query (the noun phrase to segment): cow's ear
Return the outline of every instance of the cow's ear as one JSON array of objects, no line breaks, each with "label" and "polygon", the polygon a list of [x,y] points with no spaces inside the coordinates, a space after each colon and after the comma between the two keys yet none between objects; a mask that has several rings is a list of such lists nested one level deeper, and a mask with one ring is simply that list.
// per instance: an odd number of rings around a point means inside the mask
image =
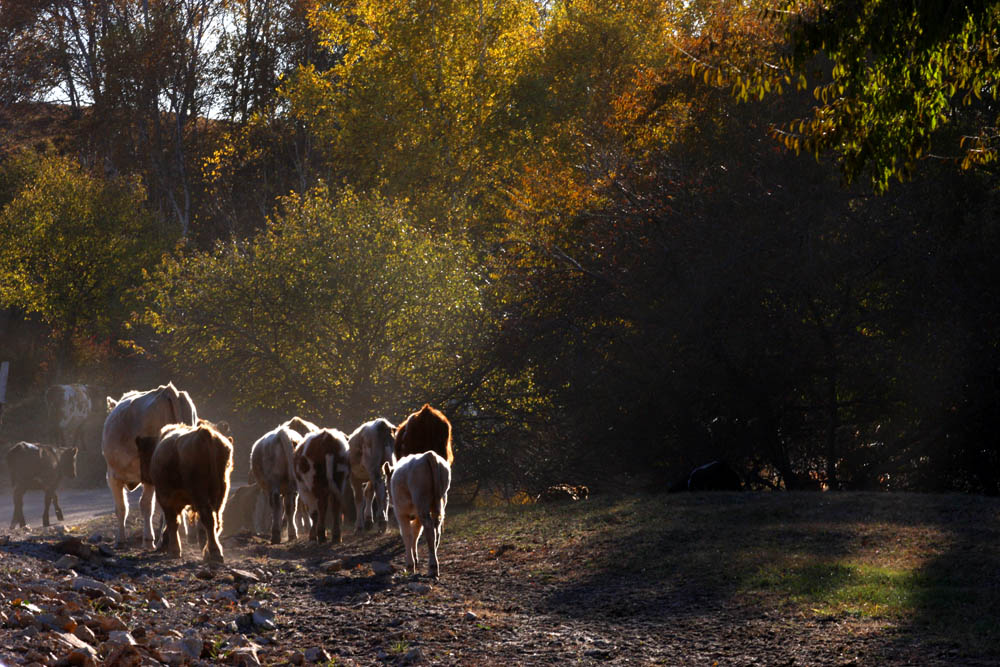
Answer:
[{"label": "cow's ear", "polygon": [[389,476],[392,472],[393,468],[389,461],[385,461],[382,465],[381,471],[383,475]]},{"label": "cow's ear", "polygon": [[107,409],[110,411],[114,409],[117,405],[118,401],[110,396],[106,397],[107,405]]}]

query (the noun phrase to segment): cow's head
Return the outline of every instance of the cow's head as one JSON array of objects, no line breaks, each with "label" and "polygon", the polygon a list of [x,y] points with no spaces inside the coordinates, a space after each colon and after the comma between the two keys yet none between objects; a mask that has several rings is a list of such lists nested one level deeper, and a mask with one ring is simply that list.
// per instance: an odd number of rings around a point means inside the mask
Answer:
[{"label": "cow's head", "polygon": [[58,474],[62,477],[72,479],[76,477],[76,460],[78,449],[74,448],[66,448],[59,450],[58,454],[57,469]]},{"label": "cow's head", "polygon": [[140,479],[142,483],[152,483],[150,472],[151,459],[156,446],[159,441],[159,437],[138,436],[135,440],[139,455],[140,461]]}]

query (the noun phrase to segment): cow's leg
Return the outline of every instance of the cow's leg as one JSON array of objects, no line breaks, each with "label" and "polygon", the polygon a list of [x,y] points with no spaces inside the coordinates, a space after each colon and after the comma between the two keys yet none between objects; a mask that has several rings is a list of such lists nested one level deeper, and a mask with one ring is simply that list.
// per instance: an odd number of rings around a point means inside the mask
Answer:
[{"label": "cow's leg", "polygon": [[203,548],[203,557],[206,562],[223,563],[224,561],[221,545],[218,538],[217,515],[209,505],[202,503],[197,508],[198,514],[200,518],[202,527],[206,533],[207,539],[205,546]]},{"label": "cow's leg", "polygon": [[437,550],[440,538],[439,529],[439,523],[429,512],[424,515],[420,519],[422,527],[426,530],[425,534],[429,555],[429,576],[436,579],[439,575],[439,568],[437,556]]},{"label": "cow's leg", "polygon": [[333,526],[332,530],[331,541],[338,543],[342,542],[341,524],[342,520],[342,508],[339,494],[331,494],[329,502],[333,516]]},{"label": "cow's leg", "polygon": [[179,535],[179,512],[175,509],[170,509],[164,508],[164,530],[162,539],[158,550],[167,552],[167,554],[176,557],[181,557],[181,543]]},{"label": "cow's leg", "polygon": [[313,511],[313,518],[316,529],[316,538],[318,542],[324,542],[326,539],[326,525],[329,500],[327,496],[319,498]]},{"label": "cow's leg", "polygon": [[50,525],[49,514],[49,510],[52,503],[52,492],[47,489],[43,489],[44,496],[43,505],[43,512],[42,521],[43,527],[47,527]]},{"label": "cow's leg", "polygon": [[271,510],[271,544],[279,544],[281,540],[281,528],[283,520],[283,505],[279,488],[273,488],[269,494],[269,503]]},{"label": "cow's leg", "polygon": [[293,492],[289,492],[283,495],[284,515],[284,521],[287,525],[288,541],[294,541],[298,537],[296,525],[296,494]]},{"label": "cow's leg", "polygon": [[116,531],[116,545],[121,546],[125,544],[126,540],[125,529],[128,512],[128,502],[124,482],[113,475],[110,468],[107,473],[106,479],[112,495],[115,506],[117,522]]},{"label": "cow's leg", "polygon": [[373,502],[375,494],[373,482],[367,482],[364,486],[364,525],[365,529],[373,527],[374,523]]},{"label": "cow's leg", "polygon": [[364,483],[352,476],[351,483],[356,512],[355,533],[361,533],[364,529],[363,512],[364,494]]},{"label": "cow's leg", "polygon": [[406,564],[407,571],[416,572],[415,551],[415,538],[413,534],[413,527],[410,521],[405,518],[398,518],[398,524],[400,532],[404,545]]},{"label": "cow's leg", "polygon": [[21,528],[26,528],[27,526],[23,510],[23,496],[27,489],[16,486],[13,490],[13,500],[14,508],[10,529],[14,529],[15,525],[19,523]]},{"label": "cow's leg", "polygon": [[58,521],[64,521],[64,516],[61,508],[59,504],[58,491],[54,489],[51,494],[52,497],[52,501],[56,517]]},{"label": "cow's leg", "polygon": [[[153,542],[152,516],[153,502],[155,498],[155,487],[151,484],[142,484],[142,493],[140,499],[140,507],[142,519],[143,541],[144,546],[152,546]],[[174,530],[175,539],[177,535],[176,521],[177,522],[176,512],[173,519],[175,523]]]}]

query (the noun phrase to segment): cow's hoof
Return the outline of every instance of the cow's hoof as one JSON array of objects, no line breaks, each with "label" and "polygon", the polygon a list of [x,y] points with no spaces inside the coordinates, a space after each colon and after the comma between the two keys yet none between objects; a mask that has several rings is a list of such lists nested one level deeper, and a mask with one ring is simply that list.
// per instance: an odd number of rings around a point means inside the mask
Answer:
[{"label": "cow's hoof", "polygon": [[64,519],[62,512],[58,511],[56,512],[56,516],[59,521],[63,521]]},{"label": "cow's hoof", "polygon": [[211,564],[218,564],[220,565],[224,563],[224,557],[220,554],[211,554],[211,553],[205,556],[205,562]]}]

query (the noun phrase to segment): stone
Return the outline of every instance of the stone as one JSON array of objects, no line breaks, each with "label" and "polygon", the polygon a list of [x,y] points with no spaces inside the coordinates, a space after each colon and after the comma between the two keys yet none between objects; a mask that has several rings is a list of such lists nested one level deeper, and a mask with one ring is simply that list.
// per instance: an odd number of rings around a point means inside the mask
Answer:
[{"label": "stone", "polygon": [[229,657],[229,664],[236,665],[240,667],[259,667],[261,663],[258,658],[256,649],[252,647],[244,647],[233,650]]},{"label": "stone", "polygon": [[186,660],[186,658],[182,652],[178,650],[168,649],[160,649],[159,652],[160,661],[172,667],[176,667],[182,665]]},{"label": "stone", "polygon": [[100,532],[94,532],[88,537],[87,541],[92,544],[98,544],[104,541],[104,535]]},{"label": "stone", "polygon": [[95,617],[92,622],[88,622],[88,626],[96,625],[102,632],[109,633],[113,631],[122,631],[127,629],[127,626],[118,618],[114,616],[99,615]]},{"label": "stone", "polygon": [[36,615],[35,619],[40,628],[60,632],[73,632],[76,628],[78,624],[72,619],[68,617],[49,613],[44,613]]},{"label": "stone", "polygon": [[212,580],[215,576],[215,572],[205,566],[204,568],[201,568],[195,572],[195,577],[202,580]]},{"label": "stone", "polygon": [[414,593],[419,594],[425,594],[430,592],[431,588],[429,585],[419,582],[409,582],[406,586],[407,590]]},{"label": "stone", "polygon": [[471,611],[467,611],[464,617],[465,621],[474,621],[478,619],[478,615]]},{"label": "stone", "polygon": [[90,560],[96,554],[96,550],[92,545],[85,543],[79,538],[74,536],[70,536],[56,543],[54,547],[58,552],[75,556],[83,560]]},{"label": "stone", "polygon": [[293,665],[300,665],[304,664],[306,659],[303,653],[298,651],[294,651],[291,655],[288,656],[288,662]]},{"label": "stone", "polygon": [[214,591],[209,594],[210,599],[217,600],[224,600],[236,603],[239,601],[239,597],[236,591],[232,589],[225,589],[220,591]]},{"label": "stone", "polygon": [[173,606],[164,598],[159,599],[154,599],[149,602],[149,609],[156,611],[160,611],[169,609]]},{"label": "stone", "polygon": [[421,649],[418,647],[414,647],[409,650],[403,657],[403,662],[406,664],[411,664],[419,662],[422,662],[424,658]]},{"label": "stone", "polygon": [[236,569],[232,569],[231,572],[236,581],[248,581],[252,583],[258,583],[261,581],[259,577],[253,573],[245,570]]},{"label": "stone", "polygon": [[253,624],[266,630],[272,630],[276,628],[274,620],[275,615],[273,611],[267,608],[261,607],[252,612],[252,616]]},{"label": "stone", "polygon": [[82,623],[77,626],[73,632],[74,635],[81,640],[91,645],[97,645],[97,638],[93,631]]},{"label": "stone", "polygon": [[72,587],[74,591],[82,592],[90,597],[96,597],[103,595],[114,600],[115,603],[120,604],[123,598],[121,594],[102,582],[86,577],[78,577],[73,580]]},{"label": "stone", "polygon": [[55,567],[63,570],[76,569],[84,562],[78,557],[72,554],[65,554],[54,563]]},{"label": "stone", "polygon": [[96,649],[92,646],[73,634],[62,632],[53,632],[53,636],[59,644],[69,649],[81,651],[90,655],[93,659],[97,658]]},{"label": "stone", "polygon": [[334,573],[344,569],[344,563],[343,559],[335,559],[324,562],[320,565],[320,569],[327,573]]},{"label": "stone", "polygon": [[372,561],[371,567],[375,575],[381,576],[393,574],[395,568],[391,564],[380,561]]},{"label": "stone", "polygon": [[129,632],[120,630],[108,632],[108,643],[113,644],[123,644],[133,646],[136,644],[135,640]]},{"label": "stone", "polygon": [[326,663],[331,659],[329,654],[322,647],[312,647],[305,650],[304,654],[303,654],[306,661],[314,663]]}]

